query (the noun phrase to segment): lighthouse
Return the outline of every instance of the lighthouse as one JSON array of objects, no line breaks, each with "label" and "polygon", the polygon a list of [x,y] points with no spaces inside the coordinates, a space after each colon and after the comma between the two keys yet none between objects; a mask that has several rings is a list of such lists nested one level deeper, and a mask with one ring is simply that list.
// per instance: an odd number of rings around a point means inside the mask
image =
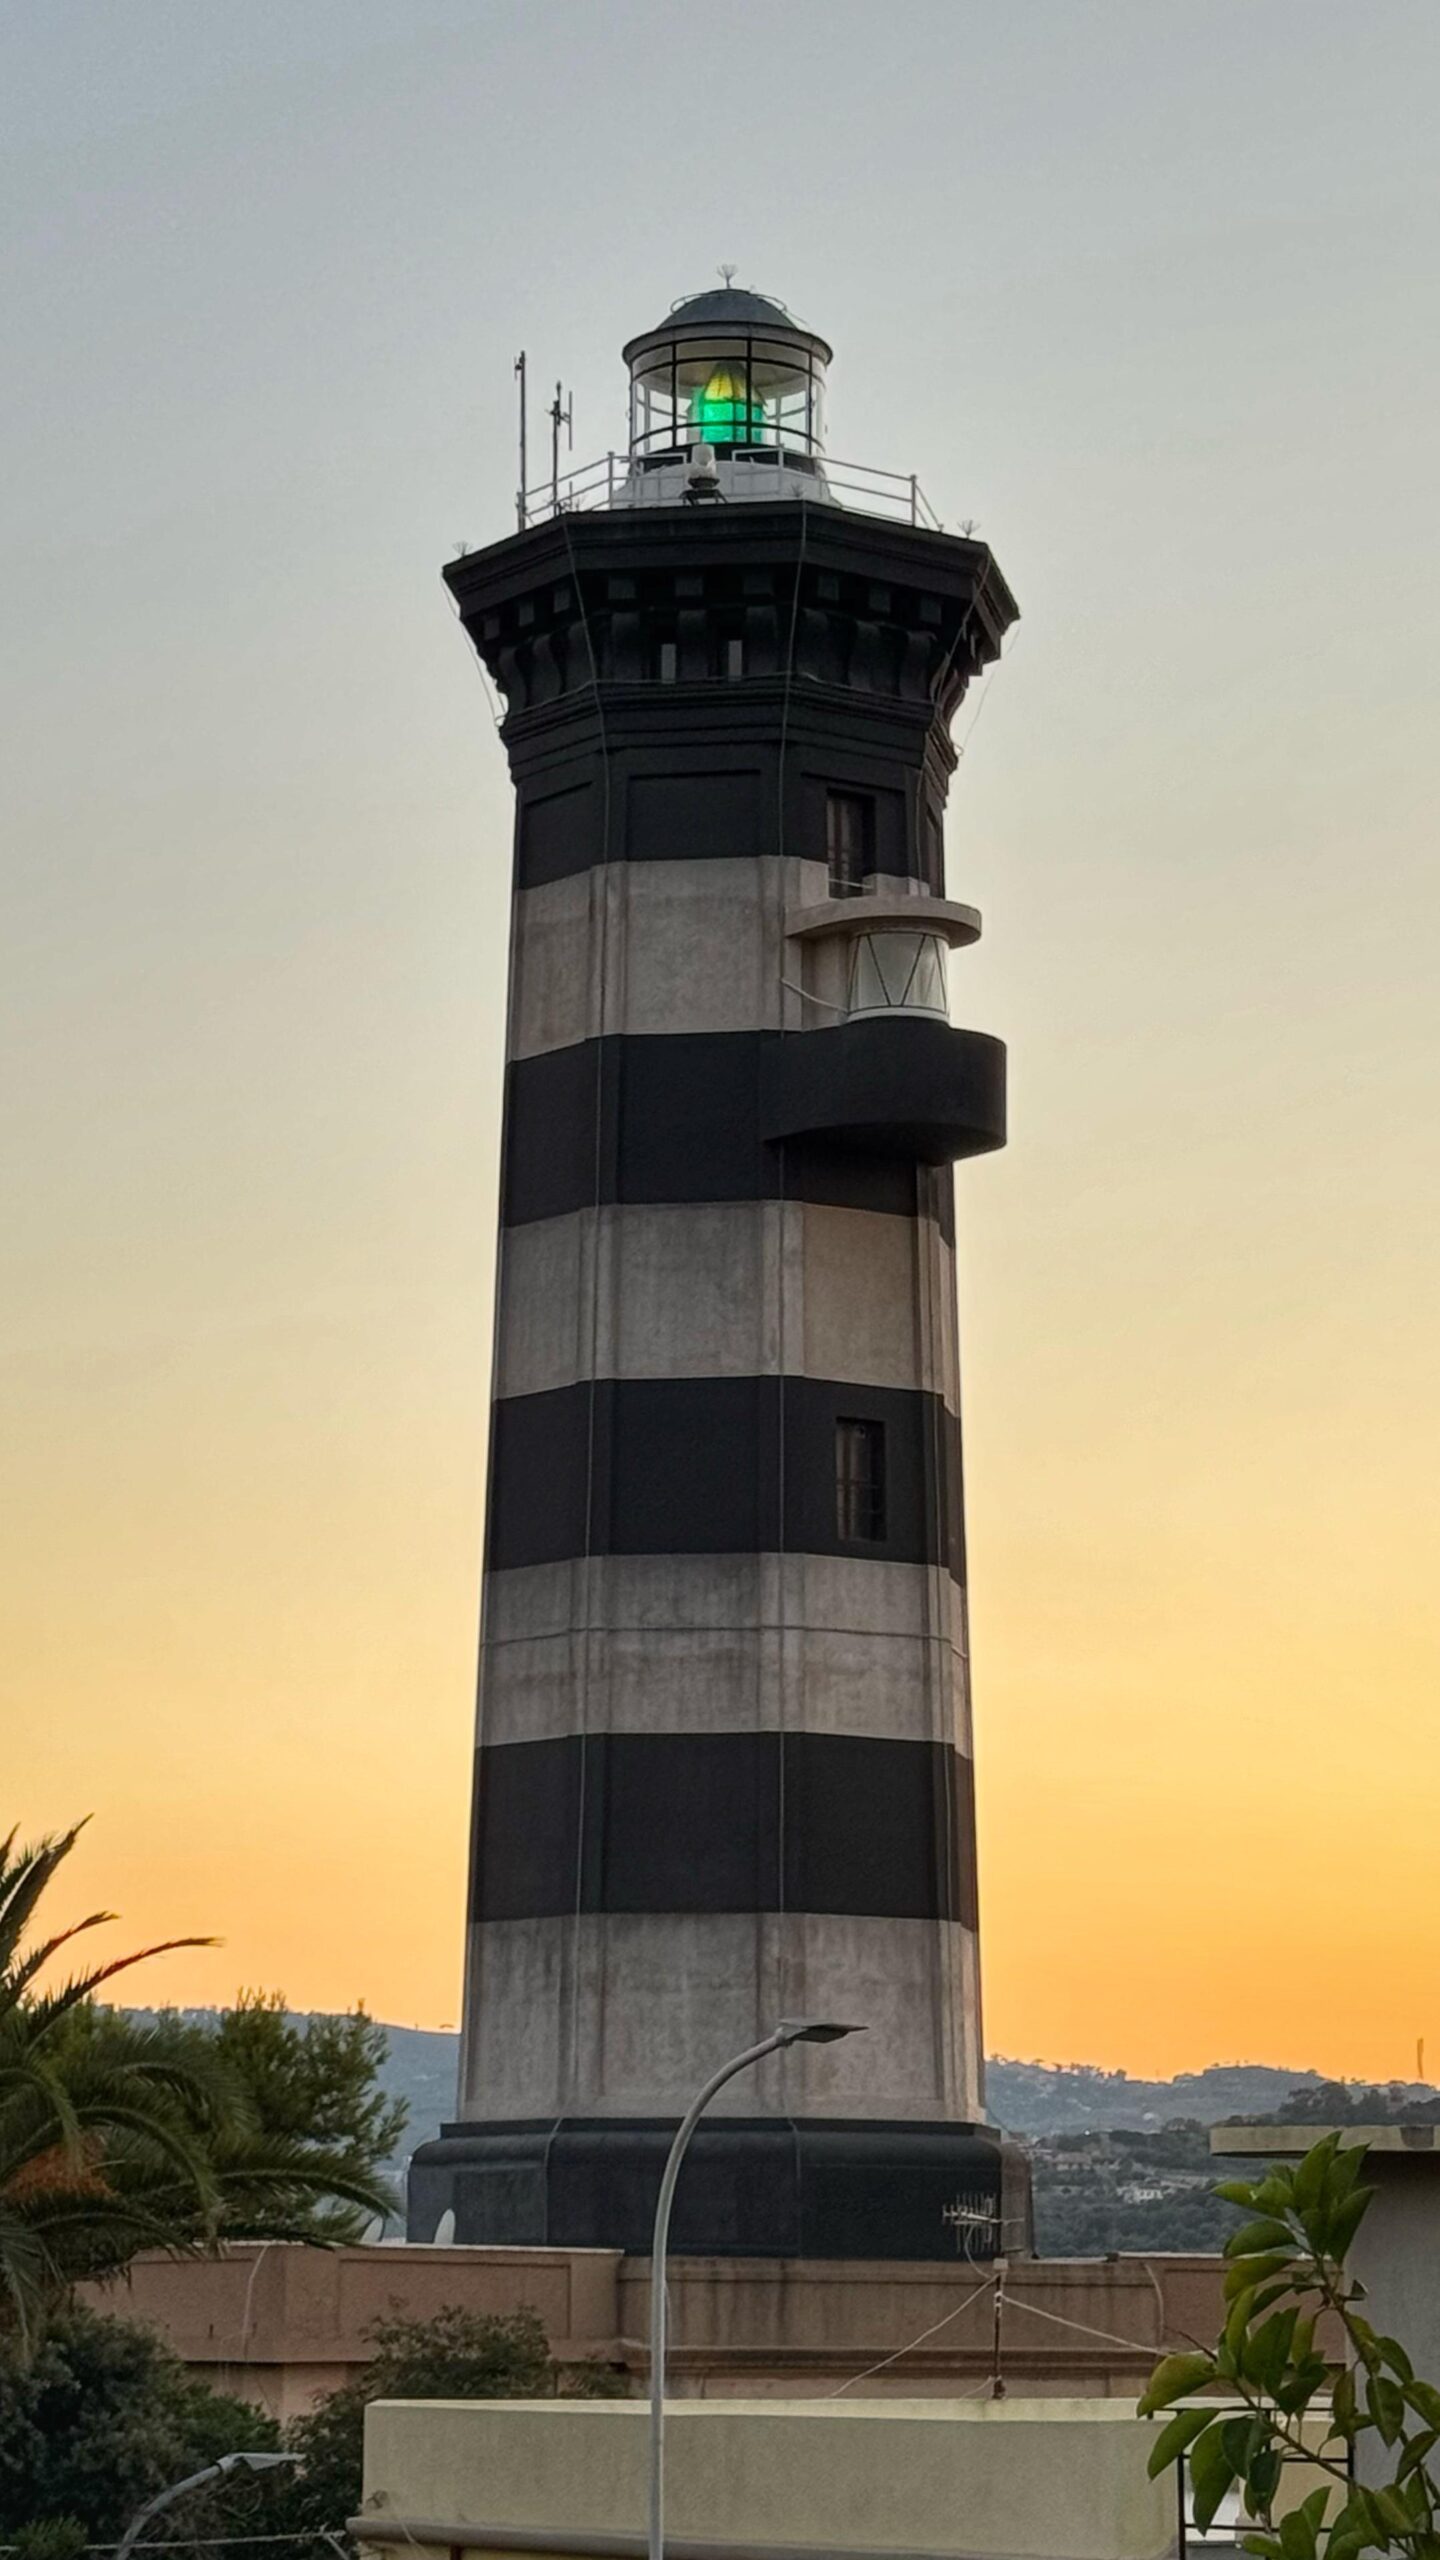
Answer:
[{"label": "lighthouse", "polygon": [[730,2085],[695,2137],[675,2207],[674,2247],[713,2256],[915,2259],[1016,2247],[1017,2170],[984,2117],[953,1166],[1005,1143],[1004,1047],[963,1022],[964,960],[981,918],[946,890],[952,718],[1017,613],[988,547],[939,527],[909,476],[841,466],[826,454],[827,343],[774,301],[731,285],[681,302],[628,347],[628,448],[520,503],[520,530],[445,569],[459,617],[499,694],[516,801],[497,1290],[461,2073],[456,2119],[411,2164],[411,2238],[643,2250],[674,2125],[717,2064],[788,2017],[842,2018],[867,2030],[831,2044],[798,2042]]}]

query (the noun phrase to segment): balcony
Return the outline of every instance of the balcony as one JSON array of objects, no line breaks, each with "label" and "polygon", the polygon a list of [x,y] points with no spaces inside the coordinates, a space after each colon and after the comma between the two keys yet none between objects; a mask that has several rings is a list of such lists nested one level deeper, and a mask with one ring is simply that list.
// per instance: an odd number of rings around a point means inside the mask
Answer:
[{"label": "balcony", "polygon": [[1003,1042],[986,1034],[954,1028],[934,1016],[896,1009],[846,1020],[826,1029],[793,1034],[780,1039],[767,1057],[761,1133],[771,1141],[804,1137],[869,1151],[905,1155],[927,1163],[953,1162],[1003,1147],[1006,1136],[1006,1054]]},{"label": "balcony", "polygon": [[768,1061],[764,1135],[772,1140],[803,1137],[935,1163],[951,1162],[1004,1146],[1006,1130],[1006,1063],[1003,1042],[949,1025],[946,980],[947,953],[978,940],[981,920],[975,908],[894,883],[872,883],[862,892],[788,910],[784,930],[805,978],[795,991],[826,1020],[783,1038]]}]

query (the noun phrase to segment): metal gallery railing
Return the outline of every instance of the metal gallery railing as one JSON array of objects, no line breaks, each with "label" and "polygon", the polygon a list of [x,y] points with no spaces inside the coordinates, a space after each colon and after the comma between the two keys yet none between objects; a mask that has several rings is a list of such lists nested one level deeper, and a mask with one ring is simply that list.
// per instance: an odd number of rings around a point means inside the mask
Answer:
[{"label": "metal gallery railing", "polygon": [[[760,475],[789,462],[815,484],[815,503],[834,503],[851,510],[938,531],[946,529],[914,474],[901,474],[866,465],[800,455],[791,457],[785,448],[772,445],[739,450],[724,457],[748,476],[754,471],[756,498],[769,493],[760,487]],[[636,468],[633,481],[630,456],[613,451],[577,468],[553,476],[517,495],[517,520],[522,530],[564,513],[589,512],[656,501],[635,496],[655,470],[657,457],[648,455]],[[679,447],[663,459],[678,468],[688,460],[688,449]]]}]

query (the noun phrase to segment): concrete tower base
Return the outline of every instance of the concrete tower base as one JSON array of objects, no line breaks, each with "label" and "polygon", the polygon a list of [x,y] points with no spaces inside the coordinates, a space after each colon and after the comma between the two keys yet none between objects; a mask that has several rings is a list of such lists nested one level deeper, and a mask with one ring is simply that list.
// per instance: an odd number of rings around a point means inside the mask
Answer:
[{"label": "concrete tower base", "polygon": [[[956,2246],[975,2259],[1028,2254],[1032,2245],[1028,2162],[1022,2152],[987,2126],[721,2117],[697,2128],[676,2199],[673,2247],[686,2255],[921,2261]],[[648,2250],[660,2176],[675,2127],[672,2120],[561,2120],[451,2126],[415,2153],[410,2169],[408,2237],[431,2241],[445,2212],[454,2212],[454,2241],[483,2246],[617,2247],[640,2256]]]}]

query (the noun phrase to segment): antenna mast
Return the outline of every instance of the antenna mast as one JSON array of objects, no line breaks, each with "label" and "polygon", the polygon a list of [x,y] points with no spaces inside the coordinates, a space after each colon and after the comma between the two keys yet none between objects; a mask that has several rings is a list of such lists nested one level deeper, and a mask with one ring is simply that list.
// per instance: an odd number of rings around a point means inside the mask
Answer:
[{"label": "antenna mast", "polygon": [[560,504],[559,487],[560,483],[559,460],[561,426],[565,428],[567,436],[567,450],[573,451],[573,391],[567,400],[562,383],[557,380],[555,399],[549,411],[552,430],[552,509],[558,514]]},{"label": "antenna mast", "polygon": [[517,523],[521,532],[527,527],[528,449],[527,426],[527,356],[523,349],[516,358],[513,370],[518,383],[518,406],[519,410],[518,439],[519,478],[517,497]]}]

